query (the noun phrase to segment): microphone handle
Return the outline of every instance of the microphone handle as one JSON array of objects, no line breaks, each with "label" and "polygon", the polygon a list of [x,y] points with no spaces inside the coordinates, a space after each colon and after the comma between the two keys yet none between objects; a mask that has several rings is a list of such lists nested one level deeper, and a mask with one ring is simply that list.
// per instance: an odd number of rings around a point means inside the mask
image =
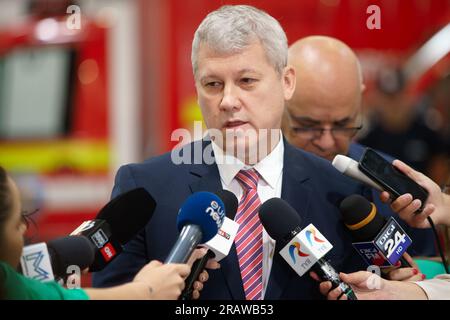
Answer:
[{"label": "microphone handle", "polygon": [[358,300],[356,296],[351,287],[340,279],[338,274],[327,260],[323,259],[319,259],[313,268],[314,270],[323,281],[331,281],[333,289],[339,287],[343,293],[347,296],[348,300]]},{"label": "microphone handle", "polygon": [[214,252],[212,250],[208,250],[206,254],[201,258],[195,261],[192,267],[191,272],[185,281],[185,288],[181,294],[179,298],[179,300],[191,300],[192,298],[193,287],[194,283],[198,278],[203,269],[204,270],[207,263],[209,259],[214,258],[215,256]]},{"label": "microphone handle", "polygon": [[165,261],[165,264],[172,263],[186,263],[195,248],[200,242],[202,237],[202,233],[200,227],[196,225],[188,225],[184,226],[176,242],[168,256]]}]

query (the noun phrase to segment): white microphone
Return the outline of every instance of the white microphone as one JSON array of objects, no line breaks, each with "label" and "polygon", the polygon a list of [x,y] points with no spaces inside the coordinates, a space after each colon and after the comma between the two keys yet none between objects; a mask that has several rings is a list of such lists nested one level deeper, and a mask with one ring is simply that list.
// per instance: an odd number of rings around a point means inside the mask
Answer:
[{"label": "white microphone", "polygon": [[37,280],[43,282],[53,281],[55,278],[53,273],[53,269],[51,264],[50,255],[46,243],[43,242],[35,244],[26,246],[23,248],[22,255],[20,260],[22,272],[26,277]]},{"label": "white microphone", "polygon": [[280,252],[280,254],[285,260],[296,272],[300,276],[301,276],[308,271],[318,262],[322,262],[322,258],[334,247],[328,241],[313,224],[310,224],[305,228],[286,244]]},{"label": "white microphone", "polygon": [[236,222],[226,217],[225,217],[224,221],[216,236],[209,241],[203,245],[215,253],[214,260],[219,261],[226,257],[230,251],[239,228],[239,224]]},{"label": "white microphone", "polygon": [[346,156],[338,154],[335,157],[332,162],[332,165],[339,171],[343,174],[348,176],[361,182],[381,192],[386,191],[382,187],[362,172],[360,171],[358,166],[358,162]]}]

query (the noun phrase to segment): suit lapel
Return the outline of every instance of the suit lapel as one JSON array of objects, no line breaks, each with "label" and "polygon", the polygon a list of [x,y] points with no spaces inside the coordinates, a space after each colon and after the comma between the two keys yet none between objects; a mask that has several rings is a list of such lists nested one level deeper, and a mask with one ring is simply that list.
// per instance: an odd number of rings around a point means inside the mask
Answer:
[{"label": "suit lapel", "polygon": [[[229,255],[219,262],[221,266],[220,271],[223,275],[230,293],[231,293],[232,299],[239,300],[244,300],[245,296],[241,277],[235,245],[233,244]],[[200,165],[194,165],[189,173],[199,178],[189,185],[192,193],[200,191],[207,191],[215,193],[222,190],[220,175],[216,163],[209,165],[204,164]],[[204,142],[203,148],[206,146],[207,142]]]},{"label": "suit lapel", "polygon": [[[310,213],[308,209],[311,192],[304,184],[309,178],[311,169],[306,167],[306,163],[300,153],[285,141],[283,176],[282,189],[281,198],[289,203],[299,214],[303,222],[302,228],[305,226],[305,222],[310,220],[309,217]],[[278,252],[280,248],[276,248],[274,255],[268,286],[266,291],[265,298],[271,300],[279,299],[292,278],[298,276],[284,260]]]}]

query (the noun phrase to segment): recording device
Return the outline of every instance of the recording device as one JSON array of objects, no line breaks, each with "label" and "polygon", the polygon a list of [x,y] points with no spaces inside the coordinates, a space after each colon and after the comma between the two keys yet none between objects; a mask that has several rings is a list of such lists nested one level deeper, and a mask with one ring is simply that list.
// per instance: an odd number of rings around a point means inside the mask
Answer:
[{"label": "recording device", "polygon": [[367,147],[359,163],[359,169],[370,178],[378,184],[391,195],[394,200],[398,197],[409,192],[412,195],[413,199],[417,199],[421,200],[422,206],[419,211],[422,210],[428,197],[428,191],[422,187],[417,183],[399,170],[372,149]]},{"label": "recording device", "polygon": [[221,199],[216,195],[210,192],[196,192],[189,197],[180,208],[177,219],[177,226],[180,231],[179,237],[165,261],[165,263],[186,263],[196,246],[200,243],[205,243],[214,237],[222,225],[225,215],[225,206]]},{"label": "recording device", "polygon": [[340,210],[345,224],[352,234],[356,241],[353,245],[365,262],[369,265],[376,265],[380,267],[389,267],[396,264],[400,260],[403,267],[412,267],[402,256],[406,252],[408,247],[412,244],[412,241],[406,233],[392,216],[387,222],[384,217],[378,213],[375,205],[363,197],[355,194],[347,197],[340,203]]},{"label": "recording device", "polygon": [[148,222],[151,218],[156,207],[156,203],[152,196],[143,188],[137,188],[124,193],[118,196],[106,204],[99,212],[95,219],[83,222],[80,226],[71,233],[71,235],[79,235],[84,237],[89,240],[96,249],[95,258],[93,264],[89,267],[89,271],[93,272],[101,270],[118,256],[122,251],[122,246],[132,239]]},{"label": "recording device", "polygon": [[333,247],[314,225],[310,224],[302,230],[301,227],[302,222],[300,216],[288,203],[281,199],[277,198],[272,198],[262,204],[259,213],[260,220],[268,234],[277,242],[277,247],[282,248],[279,253],[298,275],[302,276],[312,268],[323,281],[330,281],[333,288],[339,287],[347,296],[349,300],[358,300],[351,287],[340,279],[338,274],[329,262],[324,257]]}]

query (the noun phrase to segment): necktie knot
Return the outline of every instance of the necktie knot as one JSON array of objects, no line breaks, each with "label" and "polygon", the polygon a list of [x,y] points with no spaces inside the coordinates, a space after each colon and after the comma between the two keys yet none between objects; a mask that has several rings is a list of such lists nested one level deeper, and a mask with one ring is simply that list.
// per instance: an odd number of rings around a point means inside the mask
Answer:
[{"label": "necktie knot", "polygon": [[259,176],[255,169],[250,169],[248,170],[240,170],[236,176],[237,177],[235,177],[245,191],[247,192],[253,189],[254,190],[256,191],[259,178]]}]

